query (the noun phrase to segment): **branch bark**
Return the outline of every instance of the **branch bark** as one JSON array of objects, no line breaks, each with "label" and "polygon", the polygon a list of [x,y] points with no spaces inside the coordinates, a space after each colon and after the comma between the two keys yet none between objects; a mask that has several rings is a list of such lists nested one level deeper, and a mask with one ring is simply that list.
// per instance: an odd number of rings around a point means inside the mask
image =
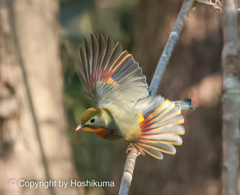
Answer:
[{"label": "branch bark", "polygon": [[[152,80],[149,89],[150,94],[152,95],[156,95],[161,80],[164,72],[171,56],[173,50],[178,39],[183,26],[185,21],[186,17],[191,9],[194,2],[194,0],[184,0],[184,1],[177,19],[163,52],[159,61]],[[119,195],[127,195],[129,192],[130,184],[131,186],[132,177],[134,170],[136,160],[137,156],[137,149],[136,151],[135,149],[130,152],[129,152],[126,160],[122,178],[120,188]]]},{"label": "branch bark", "polygon": [[131,184],[132,178],[133,173],[137,156],[137,150],[135,149],[131,151],[128,154],[124,169],[123,174],[122,181],[121,179],[121,184],[120,188],[119,195],[125,195],[129,193],[129,189]]},{"label": "branch bark", "polygon": [[176,22],[171,33],[167,43],[166,45],[159,61],[152,80],[149,89],[149,90],[152,96],[156,94],[161,81],[163,75],[170,58],[177,41],[179,37],[181,31],[183,27],[186,17],[191,9],[194,2],[194,0],[184,0],[184,1],[179,14]]},{"label": "branch bark", "polygon": [[240,109],[239,103],[240,101],[240,78],[239,57],[238,52],[239,48],[238,29],[238,4],[237,0],[223,0],[223,12],[222,23],[224,38],[224,45],[222,53],[222,60],[223,78],[224,76],[223,85],[223,96],[222,100],[223,108],[223,165],[222,170],[223,192],[224,195],[238,195],[238,176],[240,152],[240,133],[239,129]]}]

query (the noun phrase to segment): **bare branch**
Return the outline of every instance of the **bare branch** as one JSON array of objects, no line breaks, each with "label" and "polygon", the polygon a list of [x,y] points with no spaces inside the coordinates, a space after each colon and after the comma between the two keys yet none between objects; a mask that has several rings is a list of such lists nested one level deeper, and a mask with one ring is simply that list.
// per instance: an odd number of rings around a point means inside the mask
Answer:
[{"label": "bare branch", "polygon": [[159,61],[156,69],[151,83],[149,89],[149,90],[152,96],[156,94],[162,78],[163,74],[171,56],[173,50],[178,39],[183,26],[185,21],[185,19],[191,9],[194,2],[194,0],[184,0],[182,7],[179,14],[176,22],[171,33],[167,43],[166,45]]},{"label": "bare branch", "polygon": [[123,175],[119,192],[119,195],[125,195],[129,193],[129,189],[131,184],[132,178],[133,173],[137,156],[137,150],[135,149],[128,153],[124,169],[123,174]]},{"label": "bare branch", "polygon": [[[149,88],[151,95],[155,95],[156,94],[162,77],[171,55],[174,48],[177,40],[184,24],[185,19],[191,9],[194,2],[194,0],[184,0],[183,4],[175,24],[164,50],[156,69],[151,84]],[[131,183],[133,173],[137,156],[137,151],[133,149],[130,153],[129,151],[126,161],[122,179],[120,187],[119,195],[127,195],[129,192],[129,190]]]}]

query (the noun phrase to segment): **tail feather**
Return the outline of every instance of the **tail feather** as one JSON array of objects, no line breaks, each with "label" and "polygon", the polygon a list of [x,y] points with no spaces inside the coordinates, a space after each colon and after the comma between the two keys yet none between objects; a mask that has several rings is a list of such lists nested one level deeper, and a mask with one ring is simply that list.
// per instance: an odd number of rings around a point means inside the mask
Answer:
[{"label": "tail feather", "polygon": [[151,142],[148,143],[140,142],[137,144],[141,146],[147,146],[145,147],[151,148],[155,150],[159,150],[158,151],[170,154],[175,154],[176,152],[176,150],[174,146],[170,144],[157,143]]},{"label": "tail feather", "polygon": [[181,145],[182,143],[182,139],[179,135],[167,133],[166,134],[150,135],[142,135],[141,139],[139,141],[146,143],[152,143],[150,142],[157,143],[163,143],[175,145]]},{"label": "tail feather", "polygon": [[195,110],[196,108],[192,106],[191,105],[191,99],[187,98],[186,98],[183,100],[175,101],[175,105],[180,107],[182,111],[183,110]]},{"label": "tail feather", "polygon": [[145,152],[158,159],[162,159],[163,158],[163,154],[159,151],[149,147],[141,145],[141,146],[138,144],[132,144],[137,148],[139,148]]},{"label": "tail feather", "polygon": [[145,155],[145,153],[143,149],[139,147],[136,143],[132,143],[135,148],[143,155]]},{"label": "tail feather", "polygon": [[179,135],[183,135],[185,131],[183,126],[179,125],[175,125],[174,129],[173,127],[172,129],[172,125],[169,125],[163,128],[151,128],[148,130],[146,130],[142,131],[142,135],[152,135],[165,134],[167,133]]},{"label": "tail feather", "polygon": [[150,96],[146,98],[138,101],[135,106],[138,111],[139,119],[139,125],[141,129],[141,138],[137,142],[133,143],[136,148],[141,150],[155,157],[155,158],[162,159],[163,157],[162,153],[175,154],[176,150],[173,145],[182,145],[182,138],[178,135],[183,135],[185,132],[184,127],[179,124],[184,124],[184,119],[181,113],[183,103],[185,108],[185,104],[191,107],[191,102],[184,100],[182,103],[181,101],[173,102],[166,100],[160,96],[154,97]]},{"label": "tail feather", "polygon": [[168,127],[169,124],[173,125],[182,124],[184,121],[184,119],[182,115],[178,115],[176,116],[175,116],[171,118],[165,120],[165,119],[158,121],[156,121],[156,122],[149,125],[142,126],[143,129],[144,127],[143,131],[151,129],[155,128],[153,129],[159,128]]}]

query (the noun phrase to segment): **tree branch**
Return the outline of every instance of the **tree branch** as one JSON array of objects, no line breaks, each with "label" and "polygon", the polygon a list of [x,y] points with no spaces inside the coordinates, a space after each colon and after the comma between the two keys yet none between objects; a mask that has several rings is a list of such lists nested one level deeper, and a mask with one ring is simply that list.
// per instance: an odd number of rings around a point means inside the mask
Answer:
[{"label": "tree branch", "polygon": [[[184,1],[177,19],[173,29],[171,33],[162,55],[159,61],[154,75],[151,83],[149,89],[151,95],[156,95],[159,85],[166,67],[168,63],[176,43],[185,21],[185,19],[191,9],[194,2],[194,0],[184,0]],[[132,177],[134,169],[137,156],[137,150],[135,149],[129,152],[126,160],[120,187],[119,195],[127,195],[129,192],[130,184],[131,186]]]},{"label": "tree branch", "polygon": [[138,150],[134,149],[128,153],[124,169],[123,174],[122,181],[121,179],[121,184],[119,192],[119,195],[127,195],[129,192],[130,184],[131,186],[132,177],[134,169],[137,156],[137,151]]},{"label": "tree branch", "polygon": [[240,93],[240,74],[238,50],[239,49],[238,30],[238,4],[237,0],[223,0],[223,15],[222,20],[224,39],[224,45],[222,53],[222,66],[224,79],[223,80],[223,96],[222,100],[223,108],[223,164],[222,171],[223,191],[223,195],[238,195],[238,173],[240,162],[239,160],[240,156],[240,138],[239,123],[240,115],[239,111]]},{"label": "tree branch", "polygon": [[171,33],[167,43],[166,45],[159,61],[152,80],[149,89],[149,90],[152,96],[156,94],[162,78],[164,72],[171,56],[173,50],[178,39],[183,26],[185,21],[185,19],[189,12],[192,7],[194,0],[184,0],[184,1],[179,14],[176,22]]}]

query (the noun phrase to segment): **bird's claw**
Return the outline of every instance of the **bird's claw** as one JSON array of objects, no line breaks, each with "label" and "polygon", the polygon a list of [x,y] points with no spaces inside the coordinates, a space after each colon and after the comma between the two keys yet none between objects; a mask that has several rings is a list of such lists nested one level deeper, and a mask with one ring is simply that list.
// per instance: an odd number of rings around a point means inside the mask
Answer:
[{"label": "bird's claw", "polygon": [[137,150],[137,156],[139,156],[141,154],[132,144],[130,144],[127,149],[126,151],[126,155],[127,154],[131,151],[135,149],[136,150]]}]

